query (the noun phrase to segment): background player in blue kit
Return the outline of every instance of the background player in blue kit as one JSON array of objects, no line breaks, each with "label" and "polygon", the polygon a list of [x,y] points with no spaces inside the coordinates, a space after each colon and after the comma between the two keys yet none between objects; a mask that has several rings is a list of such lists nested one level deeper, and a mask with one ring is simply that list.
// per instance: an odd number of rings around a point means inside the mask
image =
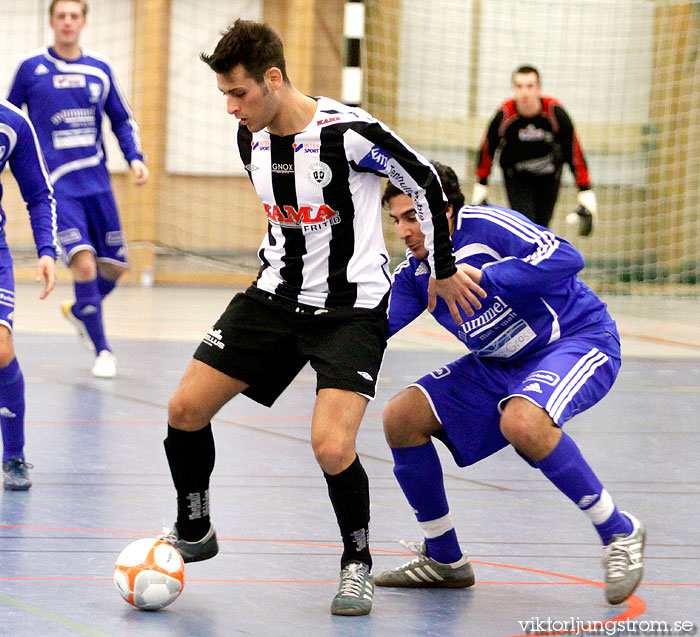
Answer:
[{"label": "background player in blue kit", "polygon": [[108,62],[97,54],[83,50],[79,45],[80,33],[85,26],[88,7],[84,0],[53,0],[50,6],[50,23],[55,35],[53,46],[32,54],[19,65],[8,99],[17,106],[26,104],[49,168],[57,204],[59,242],[74,279],[75,302],[68,301],[62,304],[62,313],[76,328],[80,337],[91,340],[96,356],[92,372],[94,376],[109,378],[116,374],[116,359],[107,341],[102,318],[102,301],[114,288],[117,281],[127,268],[127,250],[108,174],[102,134],[103,115],[107,115],[124,155],[139,185],[145,184],[149,172],[143,161],[136,123]]},{"label": "background player in blue kit", "polygon": [[[404,543],[418,556],[406,565],[377,575],[375,583],[381,586],[416,587],[465,587],[475,583],[471,565],[459,546],[446,499],[441,465],[431,437],[443,440],[460,467],[473,464],[510,444],[591,519],[605,547],[606,593],[609,603],[619,604],[633,593],[641,578],[645,527],[632,515],[619,511],[571,438],[560,429],[567,420],[597,403],[611,388],[620,367],[619,335],[604,303],[575,275],[585,266],[582,257],[570,244],[518,213],[497,207],[463,206],[464,200],[457,178],[451,168],[435,164],[450,204],[448,209],[456,264],[487,292],[481,308],[457,327],[440,299],[432,316],[466,345],[471,353],[421,378],[391,399],[384,409],[384,428],[395,462],[394,472],[425,533],[424,543]],[[400,238],[407,244],[408,259],[395,270],[389,313],[390,336],[418,317],[428,306],[427,286],[429,273],[422,236],[411,199],[389,183],[383,197]]]},{"label": "background player in blue kit", "polygon": [[[27,205],[34,239],[38,254],[36,281],[44,280],[44,288],[39,298],[44,299],[54,287],[56,250],[55,236],[56,226],[56,211],[47,169],[43,159],[37,137],[29,119],[21,110],[0,98],[0,172],[9,164]],[[5,490],[27,490],[32,486],[27,469],[32,467],[24,458],[24,427],[25,397],[24,378],[15,355],[12,333],[14,313],[14,281],[13,264],[4,229],[6,218],[4,211],[0,205],[0,420],[3,444],[3,484]],[[0,184],[0,201],[2,197],[2,188]]]}]

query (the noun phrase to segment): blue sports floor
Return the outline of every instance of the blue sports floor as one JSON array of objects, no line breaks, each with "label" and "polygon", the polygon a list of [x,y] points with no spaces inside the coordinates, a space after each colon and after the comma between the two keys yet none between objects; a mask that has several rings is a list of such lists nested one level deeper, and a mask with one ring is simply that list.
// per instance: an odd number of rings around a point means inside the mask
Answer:
[{"label": "blue sports floor", "polygon": [[[600,546],[587,518],[509,448],[468,469],[458,469],[441,448],[448,495],[461,544],[474,563],[477,585],[465,590],[376,590],[371,616],[332,617],[328,608],[336,590],[340,552],[338,532],[324,482],[308,442],[315,380],[307,367],[271,411],[239,396],[213,421],[218,458],[212,482],[212,515],[222,550],[214,560],[187,565],[185,590],[175,603],[159,612],[142,612],[123,602],[112,582],[113,564],[121,549],[134,539],[158,534],[175,519],[175,497],[163,450],[167,400],[189,361],[198,337],[223,309],[231,293],[212,290],[119,290],[107,302],[107,321],[119,362],[119,377],[101,381],[90,376],[91,359],[59,316],[57,305],[71,293],[65,286],[40,305],[35,288],[19,286],[15,344],[27,383],[27,460],[35,465],[29,492],[0,492],[0,634],[154,636],[295,635],[413,635],[501,637],[531,634],[565,634],[585,623],[615,620],[615,624],[588,634],[697,634],[700,624],[700,330],[691,319],[651,329],[643,317],[630,315],[619,322],[628,354],[614,389],[596,408],[572,420],[566,427],[619,506],[644,520],[648,533],[644,581],[629,602],[613,608],[604,601]],[[462,354],[426,320],[402,336],[387,352],[377,400],[369,405],[357,445],[370,480],[372,503],[371,537],[376,571],[409,561],[398,539],[420,539],[419,528],[392,474],[391,457],[381,430],[382,404],[410,381]]]}]

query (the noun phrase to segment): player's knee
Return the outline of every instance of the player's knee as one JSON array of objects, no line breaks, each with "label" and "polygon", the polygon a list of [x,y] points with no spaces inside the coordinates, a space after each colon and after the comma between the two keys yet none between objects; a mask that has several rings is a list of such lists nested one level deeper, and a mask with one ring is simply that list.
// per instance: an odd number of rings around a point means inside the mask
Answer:
[{"label": "player's knee", "polygon": [[314,454],[319,465],[324,472],[331,474],[337,474],[349,465],[355,457],[356,453],[353,445],[349,445],[340,439],[333,437],[327,437],[323,439],[311,441]]},{"label": "player's knee", "polygon": [[15,358],[15,354],[13,349],[8,349],[0,346],[0,369],[7,367]]},{"label": "player's knee", "polygon": [[208,420],[202,410],[198,408],[194,402],[181,393],[176,391],[171,397],[168,403],[168,422],[173,428],[189,431],[196,431],[207,425]]},{"label": "player's knee", "polygon": [[516,409],[505,409],[500,420],[500,428],[503,435],[510,443],[518,449],[528,448],[533,436],[533,429],[531,424],[527,418],[521,412]]},{"label": "player's knee", "polygon": [[7,367],[15,357],[15,353],[13,343],[12,334],[6,326],[2,325],[0,327],[0,368]]},{"label": "player's knee", "polygon": [[425,399],[421,391],[413,387],[409,387],[392,398],[385,406],[383,412],[383,422],[385,437],[390,448],[397,448],[420,445],[426,443],[439,427],[439,423],[436,423],[429,406],[425,404]]},{"label": "player's knee", "polygon": [[126,271],[126,267],[114,264],[108,263],[99,263],[97,266],[100,276],[105,279],[116,282]]},{"label": "player's knee", "polygon": [[71,260],[70,267],[74,277],[78,281],[89,281],[93,279],[97,276],[97,266],[94,256],[90,251],[82,250],[74,255]]},{"label": "player's knee", "polygon": [[405,402],[401,400],[400,395],[391,399],[385,406],[383,412],[383,425],[386,440],[390,447],[399,447],[404,445],[408,424]]}]

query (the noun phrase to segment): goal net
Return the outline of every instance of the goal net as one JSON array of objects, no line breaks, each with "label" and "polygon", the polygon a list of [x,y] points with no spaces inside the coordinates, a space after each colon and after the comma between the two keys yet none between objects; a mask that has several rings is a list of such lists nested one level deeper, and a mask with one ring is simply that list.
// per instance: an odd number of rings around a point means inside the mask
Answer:
[{"label": "goal net", "polygon": [[[687,0],[365,0],[365,37],[362,43],[363,106],[428,157],[453,166],[468,198],[474,182],[475,152],[498,105],[511,95],[510,72],[525,63],[539,68],[544,94],[558,97],[572,117],[587,161],[598,203],[599,223],[592,237],[580,238],[563,220],[575,208],[577,191],[567,167],[551,228],[572,242],[587,258],[583,278],[597,291],[611,294],[697,296],[700,251],[700,2]],[[110,58],[123,90],[130,97],[152,173],[149,185],[135,189],[110,130],[105,131],[110,168],[136,274],[154,275],[156,282],[221,283],[252,279],[257,269],[257,249],[266,230],[266,218],[238,159],[235,118],[227,114],[213,74],[197,57],[201,51],[211,52],[223,28],[238,16],[270,22],[283,36],[291,80],[304,92],[340,98],[344,53],[342,0],[92,0],[82,43]],[[0,24],[0,91],[6,96],[17,63],[27,52],[50,43],[53,35],[48,26],[48,0],[3,0],[3,19]],[[3,175],[8,238],[16,254],[32,254],[27,214],[11,177]],[[499,167],[493,167],[489,201],[507,206]],[[404,250],[387,225],[385,235],[395,262],[402,258]]]},{"label": "goal net", "polygon": [[[512,95],[511,72],[523,64],[533,65],[540,70],[543,94],[558,97],[572,118],[585,155],[598,202],[599,224],[591,237],[579,238],[563,219],[575,209],[577,191],[570,170],[566,166],[551,229],[572,242],[585,255],[587,266],[582,277],[599,292],[627,294],[697,294],[700,262],[700,3],[675,0],[393,0],[369,1],[368,6],[365,89],[367,109],[391,124],[404,138],[430,158],[449,164],[457,171],[468,199],[474,182],[475,153],[498,106]],[[489,203],[507,206],[500,168],[495,164],[489,182]]]}]

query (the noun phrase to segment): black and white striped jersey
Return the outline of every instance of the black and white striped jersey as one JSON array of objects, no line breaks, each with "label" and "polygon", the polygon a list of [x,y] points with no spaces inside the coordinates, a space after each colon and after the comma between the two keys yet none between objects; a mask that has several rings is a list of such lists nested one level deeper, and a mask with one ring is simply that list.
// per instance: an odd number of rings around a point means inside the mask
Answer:
[{"label": "black and white striped jersey", "polygon": [[454,274],[455,268],[445,209],[447,204],[436,173],[428,161],[414,151],[389,129],[362,109],[348,106],[321,96],[314,117],[305,130],[293,135],[282,137],[271,134],[265,129],[252,134],[246,126],[239,126],[238,143],[242,161],[268,216],[268,230],[259,250],[261,267],[256,284],[262,290],[308,305],[330,308],[342,307],[375,308],[384,303],[390,287],[389,259],[383,237],[381,218],[382,177],[386,177],[413,198],[433,270],[440,279]]}]

